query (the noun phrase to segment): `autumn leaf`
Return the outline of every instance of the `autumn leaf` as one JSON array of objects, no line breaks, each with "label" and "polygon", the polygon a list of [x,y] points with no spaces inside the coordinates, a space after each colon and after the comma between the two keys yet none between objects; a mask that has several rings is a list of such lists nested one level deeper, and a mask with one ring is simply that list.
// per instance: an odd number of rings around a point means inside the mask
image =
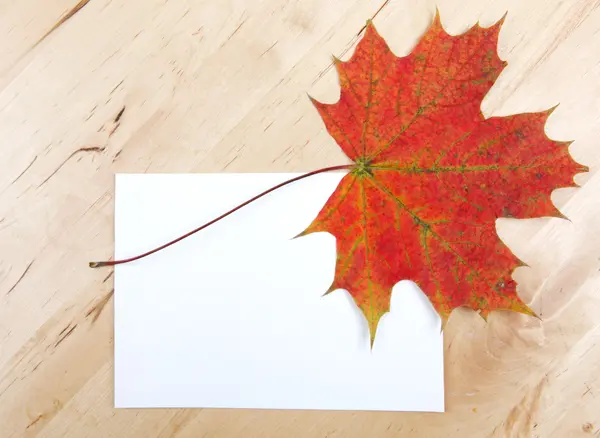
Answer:
[{"label": "autumn leaf", "polygon": [[479,311],[484,318],[493,310],[507,310],[536,315],[517,295],[511,271],[522,264],[496,235],[495,222],[498,217],[525,218],[546,216],[563,217],[551,202],[550,194],[556,188],[574,186],[573,175],[587,169],[575,163],[568,153],[569,142],[552,141],[544,134],[544,125],[551,111],[485,119],[480,109],[482,100],[506,65],[497,55],[496,47],[502,20],[487,29],[477,25],[462,35],[452,36],[444,31],[437,13],[435,19],[412,53],[404,57],[396,57],[370,21],[351,59],[346,62],[334,60],[341,87],[339,102],[332,104],[313,101],[329,133],[354,164],[313,222],[302,234],[329,232],[337,239],[337,259],[334,280],[328,292],[343,288],[350,293],[367,318],[372,343],[380,317],[388,311],[392,287],[403,279],[412,280],[424,291],[444,322],[456,307],[465,306]]},{"label": "autumn leaf", "polygon": [[334,279],[328,293],[341,288],[348,291],[366,316],[373,344],[379,319],[388,311],[392,287],[403,279],[415,281],[429,298],[444,323],[455,308],[463,306],[479,311],[485,319],[492,310],[509,310],[535,316],[534,312],[518,297],[512,271],[522,264],[496,235],[495,222],[498,217],[525,218],[546,216],[563,217],[551,202],[551,192],[558,187],[572,187],[574,174],[588,170],[573,161],[568,152],[569,142],[552,141],[544,134],[544,125],[552,110],[502,117],[485,118],[480,109],[482,100],[506,65],[497,55],[496,46],[503,19],[487,29],[477,25],[462,35],[452,36],[444,31],[437,13],[435,20],[409,56],[395,57],[370,20],[350,61],[334,60],[341,86],[338,103],[329,104],[313,101],[329,133],[353,163],[322,168],[290,179],[268,189],[197,228],[158,247],[133,257],[88,263],[94,268],[134,262],[164,249],[206,228],[264,196],[287,185],[319,173],[350,169],[316,218],[301,235],[327,231],[337,238],[337,259]]}]

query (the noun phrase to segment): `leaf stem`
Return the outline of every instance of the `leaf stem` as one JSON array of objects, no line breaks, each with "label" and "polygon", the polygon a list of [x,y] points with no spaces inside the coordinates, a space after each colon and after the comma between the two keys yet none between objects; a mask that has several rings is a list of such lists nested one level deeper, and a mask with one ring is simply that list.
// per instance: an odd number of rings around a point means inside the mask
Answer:
[{"label": "leaf stem", "polygon": [[251,198],[216,218],[181,236],[154,249],[134,257],[118,260],[113,260],[94,262],[89,263],[89,268],[97,268],[105,266],[111,266],[123,264],[138,260],[148,256],[177,243],[221,220],[240,209],[249,204],[278,189],[292,183],[317,174],[333,171],[353,168],[355,164],[346,164],[322,168],[310,172],[290,179],[274,186]]}]

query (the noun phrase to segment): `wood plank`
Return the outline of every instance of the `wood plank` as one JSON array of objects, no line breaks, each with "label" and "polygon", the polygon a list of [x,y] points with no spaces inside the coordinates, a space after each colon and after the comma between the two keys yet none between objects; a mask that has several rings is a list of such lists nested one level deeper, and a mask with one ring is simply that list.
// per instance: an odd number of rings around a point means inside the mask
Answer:
[{"label": "wood plank", "polygon": [[574,141],[569,150],[577,161],[590,167],[591,173],[575,178],[582,188],[555,190],[553,200],[570,221],[556,219],[498,220],[498,232],[511,249],[530,266],[515,270],[521,296],[542,316],[542,322],[505,313],[492,314],[487,324],[471,312],[455,311],[446,329],[447,414],[221,410],[116,410],[112,408],[112,280],[109,270],[89,270],[86,261],[112,255],[114,172],[306,171],[346,160],[323,126],[305,93],[333,103],[340,90],[330,55],[348,59],[366,21],[384,1],[330,0],[199,1],[183,0],[56,0],[44,2],[0,1],[0,270],[0,436],[196,437],[200,436],[287,437],[437,436],[546,437],[594,436],[600,432],[600,200],[598,133],[600,129],[600,0],[515,0],[391,0],[381,10],[374,21],[397,55],[407,54],[431,21],[436,3],[448,32],[460,33],[479,21],[488,26],[509,11],[500,36],[499,53],[509,64],[481,106],[487,116],[542,110],[560,103],[545,127],[549,137]]}]

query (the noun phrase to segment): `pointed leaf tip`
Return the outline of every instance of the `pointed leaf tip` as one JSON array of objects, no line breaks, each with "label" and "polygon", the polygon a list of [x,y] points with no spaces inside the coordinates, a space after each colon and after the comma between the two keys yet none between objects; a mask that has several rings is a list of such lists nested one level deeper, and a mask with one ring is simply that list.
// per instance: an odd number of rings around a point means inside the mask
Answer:
[{"label": "pointed leaf tip", "polygon": [[440,11],[438,6],[435,7],[434,17],[432,23],[433,24],[441,27],[441,16]]},{"label": "pointed leaf tip", "polygon": [[377,332],[378,326],[381,320],[382,316],[388,312],[388,310],[378,309],[370,309],[376,311],[369,314],[365,313],[365,307],[362,307],[361,309],[367,320],[368,328],[370,337],[370,341],[371,349],[373,348],[374,342]]},{"label": "pointed leaf tip", "polygon": [[369,36],[373,36],[378,33],[377,32],[376,30],[373,22],[372,19],[368,19],[363,29],[364,29],[365,37]]},{"label": "pointed leaf tip", "polygon": [[530,265],[522,260],[520,258],[516,257],[516,261],[517,265],[516,267],[530,267]]},{"label": "pointed leaf tip", "polygon": [[334,280],[328,289],[324,292],[322,296],[324,297],[324,296],[328,295],[334,291],[338,289],[339,289],[335,284],[335,278]]},{"label": "pointed leaf tip", "polygon": [[292,237],[290,240],[294,240],[301,237],[305,236],[311,233],[308,228],[298,234]]},{"label": "pointed leaf tip", "polygon": [[501,27],[505,22],[508,14],[508,9],[504,14],[496,23],[496,25]]},{"label": "pointed leaf tip", "polygon": [[569,222],[573,222],[557,208],[555,207],[553,212],[552,213],[552,217],[553,217],[569,221]]},{"label": "pointed leaf tip", "polygon": [[477,312],[482,319],[483,319],[487,324],[488,320],[489,313],[485,312],[485,311],[481,309],[477,311]]},{"label": "pointed leaf tip", "polygon": [[440,315],[440,334],[442,334],[446,327],[447,323],[447,318],[441,317]]},{"label": "pointed leaf tip", "polygon": [[478,20],[477,24],[484,29],[486,29],[495,30],[497,34],[499,33],[504,23],[505,23],[508,12],[507,10],[498,20],[486,28],[482,26],[480,26],[480,22]]},{"label": "pointed leaf tip", "polygon": [[307,92],[306,94],[312,104],[317,108],[322,103],[320,102],[309,94]]},{"label": "pointed leaf tip", "polygon": [[545,112],[548,118],[560,105],[560,103],[557,103],[557,104],[549,108],[548,108]]},{"label": "pointed leaf tip", "polygon": [[376,334],[377,326],[377,322],[374,327],[372,325],[370,320],[369,322],[369,326],[370,346],[370,350],[372,353]]},{"label": "pointed leaf tip", "polygon": [[512,310],[523,314],[526,315],[534,317],[538,319],[541,319],[531,308],[519,299],[519,302],[511,309],[506,309],[508,310]]}]

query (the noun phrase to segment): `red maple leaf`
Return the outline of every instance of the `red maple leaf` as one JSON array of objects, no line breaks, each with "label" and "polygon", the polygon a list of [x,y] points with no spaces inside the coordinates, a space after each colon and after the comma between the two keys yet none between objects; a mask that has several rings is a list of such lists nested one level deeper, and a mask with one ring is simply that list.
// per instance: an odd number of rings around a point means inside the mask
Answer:
[{"label": "red maple leaf", "polygon": [[544,134],[545,121],[553,110],[486,119],[480,111],[481,101],[506,65],[497,55],[496,48],[502,20],[487,29],[477,25],[462,35],[452,36],[445,32],[437,12],[435,20],[409,56],[396,58],[369,20],[363,37],[349,62],[335,61],[341,84],[340,100],[332,105],[313,101],[330,134],[354,164],[323,168],[292,178],[264,191],[218,217],[163,245],[134,257],[90,263],[90,267],[112,266],[135,261],[160,251],[204,229],[279,188],[312,175],[335,170],[350,169],[313,222],[301,235],[317,232],[330,232],[337,240],[337,262],[334,280],[329,290],[347,289],[367,317],[372,343],[380,317],[388,311],[392,287],[403,279],[415,281],[427,295],[444,323],[454,308],[465,306],[479,311],[485,319],[492,310],[507,310],[536,315],[517,295],[512,270],[522,264],[496,235],[495,222],[498,217],[524,218],[546,216],[563,217],[551,202],[551,193],[555,188],[575,186],[572,176],[588,169],[574,162],[568,152],[569,142],[554,142]]},{"label": "red maple leaf", "polygon": [[493,310],[509,310],[536,315],[518,296],[511,272],[521,263],[496,235],[495,222],[498,217],[524,218],[546,216],[563,216],[551,203],[550,192],[559,187],[574,186],[573,175],[587,169],[575,163],[568,153],[569,142],[554,142],[544,134],[544,124],[551,111],[485,119],[480,109],[481,101],[506,65],[497,55],[496,46],[502,20],[487,29],[477,25],[462,35],[452,36],[445,32],[436,13],[435,20],[409,56],[396,57],[370,21],[351,59],[347,62],[334,60],[342,87],[338,103],[328,104],[313,101],[329,133],[354,164],[305,233],[328,232],[336,237],[337,259],[335,278],[329,290],[344,289],[350,293],[367,318],[373,342],[378,321],[388,311],[392,286],[404,279],[412,280],[424,291],[445,323],[454,308],[464,306],[478,310],[484,318]]}]

